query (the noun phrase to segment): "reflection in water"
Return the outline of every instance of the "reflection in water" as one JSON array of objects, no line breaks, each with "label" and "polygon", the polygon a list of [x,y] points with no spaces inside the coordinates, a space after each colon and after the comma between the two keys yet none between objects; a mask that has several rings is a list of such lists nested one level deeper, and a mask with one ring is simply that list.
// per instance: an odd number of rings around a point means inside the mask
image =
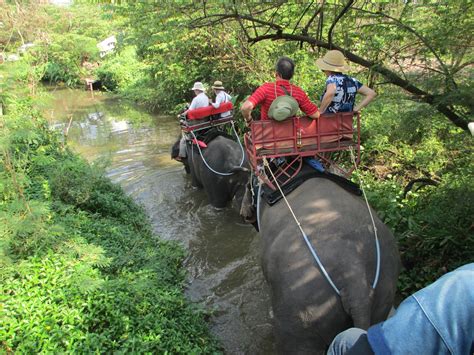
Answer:
[{"label": "reflection in water", "polygon": [[191,300],[199,303],[212,312],[211,329],[219,339],[227,353],[238,354],[265,354],[274,352],[269,315],[269,302],[268,291],[260,268],[258,235],[251,226],[242,224],[236,212],[229,209],[217,211],[209,205],[203,191],[192,188],[181,164],[170,160],[170,148],[179,135],[179,129],[176,121],[173,117],[152,116],[126,106],[104,94],[96,93],[92,99],[87,91],[63,89],[54,91],[52,106],[45,112],[54,129],[64,130],[72,116],[72,122],[68,135],[69,146],[89,160],[106,159],[110,161],[107,175],[145,208],[149,216],[155,233],[165,239],[179,241],[189,251],[185,264],[189,272],[187,295]]}]

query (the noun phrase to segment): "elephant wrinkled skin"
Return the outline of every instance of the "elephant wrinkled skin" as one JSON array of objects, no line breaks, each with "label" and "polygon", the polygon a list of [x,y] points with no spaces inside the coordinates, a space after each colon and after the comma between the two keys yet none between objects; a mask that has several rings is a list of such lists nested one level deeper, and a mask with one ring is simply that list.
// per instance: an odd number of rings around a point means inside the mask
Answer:
[{"label": "elephant wrinkled skin", "polygon": [[375,290],[371,288],[376,270],[376,250],[373,227],[367,207],[363,199],[348,192],[330,180],[318,178],[308,180],[287,196],[289,203],[327,271],[342,296],[338,296],[320,270],[304,241],[303,237],[285,202],[281,200],[273,206],[262,203],[261,211],[262,263],[264,274],[270,286],[275,327],[275,337],[279,343],[277,348],[284,354],[306,354],[323,353],[335,336],[341,331],[353,326],[366,329],[371,325],[386,319],[393,304],[400,263],[397,245],[392,234],[373,212],[381,251],[380,277]]}]

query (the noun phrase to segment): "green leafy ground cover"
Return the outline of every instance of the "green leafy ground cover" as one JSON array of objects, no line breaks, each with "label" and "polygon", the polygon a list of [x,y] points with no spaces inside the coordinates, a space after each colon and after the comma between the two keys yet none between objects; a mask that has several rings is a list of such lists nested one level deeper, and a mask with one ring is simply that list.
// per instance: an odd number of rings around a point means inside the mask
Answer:
[{"label": "green leafy ground cover", "polygon": [[[33,96],[27,95],[21,80],[9,77],[8,82],[12,85],[8,93],[3,92],[2,100],[5,114],[0,119],[0,353],[61,353],[65,352],[94,353],[218,353],[217,343],[210,335],[204,313],[188,302],[183,295],[185,273],[182,267],[183,249],[176,244],[163,241],[152,234],[146,215],[117,185],[112,184],[98,167],[92,166],[66,148],[58,134],[50,130],[34,107]],[[4,77],[18,71],[3,67],[0,71]]]}]

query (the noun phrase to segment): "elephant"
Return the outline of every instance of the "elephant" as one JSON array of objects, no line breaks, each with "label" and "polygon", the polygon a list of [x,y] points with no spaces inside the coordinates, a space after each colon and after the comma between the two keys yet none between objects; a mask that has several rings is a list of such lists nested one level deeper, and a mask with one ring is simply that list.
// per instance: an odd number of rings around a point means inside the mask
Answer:
[{"label": "elephant", "polygon": [[[229,202],[234,200],[236,205],[236,209],[239,209],[248,181],[249,164],[244,150],[240,147],[239,143],[223,135],[219,135],[207,143],[207,148],[201,148],[202,156],[197,147],[188,142],[186,151],[188,156],[182,160],[186,170],[191,176],[192,187],[203,188],[211,205],[217,208],[224,208]],[[171,152],[171,158],[174,159],[178,156],[179,148],[179,139],[173,146]]]},{"label": "elephant", "polygon": [[[287,196],[288,202],[320,259],[325,270],[336,287],[339,294],[332,287],[313,257],[303,238],[302,234],[285,201],[281,200],[272,206],[261,202],[259,211],[255,211],[248,185],[249,174],[247,158],[240,167],[241,151],[237,142],[220,136],[210,142],[203,152],[204,159],[213,169],[223,172],[235,172],[231,175],[220,176],[212,172],[205,164],[195,147],[187,146],[187,157],[183,162],[191,175],[193,185],[204,188],[211,204],[219,208],[224,207],[232,199],[236,200],[242,216],[249,224],[259,220],[258,226],[261,238],[261,256],[262,268],[270,290],[277,350],[285,354],[323,354],[337,333],[353,326],[366,329],[371,325],[386,319],[393,305],[400,264],[398,249],[393,235],[372,210],[380,249],[380,270],[376,288],[372,289],[377,269],[374,229],[367,205],[360,197],[352,194],[331,180],[323,178],[313,178],[305,181]],[[178,155],[179,140],[172,148],[172,158]]]},{"label": "elephant", "polygon": [[[339,332],[354,326],[364,329],[386,319],[393,305],[400,266],[398,249],[393,235],[373,212],[374,225],[369,214],[368,206],[363,199],[347,191],[333,181],[323,178],[312,178],[304,182],[287,196],[288,203],[296,216],[336,289],[332,287],[312,255],[286,202],[282,199],[272,206],[262,202],[259,213],[261,242],[261,258],[263,271],[270,288],[275,337],[279,351],[285,354],[315,354],[324,353],[333,339]],[[376,228],[380,249],[380,272],[376,288],[372,288],[376,272],[376,248],[373,224]],[[255,209],[249,208],[249,193],[247,190],[241,210],[244,218],[254,220]]]}]

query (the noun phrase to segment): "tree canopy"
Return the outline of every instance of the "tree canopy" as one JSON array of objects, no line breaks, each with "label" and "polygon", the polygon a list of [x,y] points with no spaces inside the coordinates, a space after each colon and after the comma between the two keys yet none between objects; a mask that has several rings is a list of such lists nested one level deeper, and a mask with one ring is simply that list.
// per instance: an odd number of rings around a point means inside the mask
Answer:
[{"label": "tree canopy", "polygon": [[188,25],[193,28],[211,28],[231,23],[237,23],[239,33],[250,44],[266,41],[285,41],[294,42],[311,53],[319,54],[320,48],[341,50],[350,61],[370,71],[370,85],[377,86],[390,84],[402,88],[410,99],[430,104],[456,125],[466,130],[468,119],[472,114],[472,84],[474,57],[472,49],[472,36],[474,32],[473,3],[469,0],[384,3],[351,0],[345,1],[310,1],[306,4],[283,1],[250,5],[238,2],[222,6],[212,2],[182,5],[182,12],[189,14]]}]

